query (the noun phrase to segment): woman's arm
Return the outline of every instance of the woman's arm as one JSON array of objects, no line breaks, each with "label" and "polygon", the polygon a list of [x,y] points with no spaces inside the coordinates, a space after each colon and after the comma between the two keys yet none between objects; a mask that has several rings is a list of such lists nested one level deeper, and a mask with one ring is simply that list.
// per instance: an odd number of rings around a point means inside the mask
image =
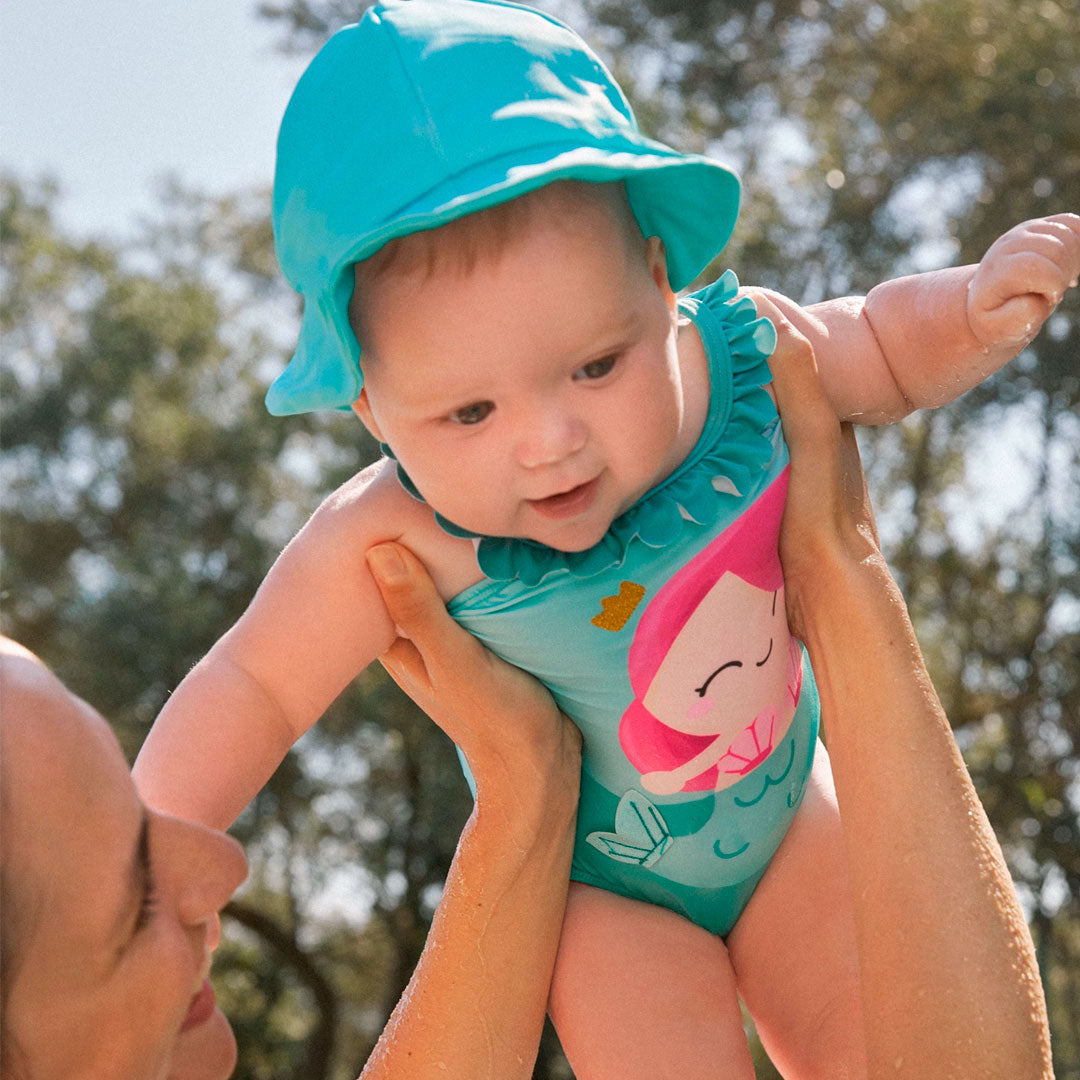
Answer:
[{"label": "woman's arm", "polygon": [[881,555],[852,430],[839,425],[818,381],[812,350],[779,318],[782,344],[772,361],[776,394],[793,460],[781,542],[791,628],[807,645],[821,694],[823,718],[851,868],[870,1075],[919,1078],[934,1076],[1012,1080],[1052,1077],[1046,1009],[1031,940],[999,846],[974,789],[922,659],[902,597]]},{"label": "woman's arm", "polygon": [[447,616],[443,603],[417,559],[400,545],[384,544],[368,552],[369,565],[400,635],[381,660],[392,677],[446,732],[465,753],[477,785],[475,809],[463,833],[428,940],[414,975],[362,1074],[362,1080],[524,1080],[533,1074],[567,894],[581,762],[579,733],[535,680],[497,659]]}]

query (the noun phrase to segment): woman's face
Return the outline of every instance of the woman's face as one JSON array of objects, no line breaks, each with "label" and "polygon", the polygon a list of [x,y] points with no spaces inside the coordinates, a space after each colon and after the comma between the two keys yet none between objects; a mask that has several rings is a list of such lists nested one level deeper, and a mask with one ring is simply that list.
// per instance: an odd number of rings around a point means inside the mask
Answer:
[{"label": "woman's face", "polygon": [[124,757],[109,727],[86,704],[74,698],[33,658],[4,656],[5,873],[13,883],[15,959],[7,1005],[7,1031],[29,1080],[222,1080],[235,1065],[235,1041],[207,983],[211,952],[219,938],[218,912],[246,875],[246,862],[238,845],[222,834],[146,810],[136,794]]}]

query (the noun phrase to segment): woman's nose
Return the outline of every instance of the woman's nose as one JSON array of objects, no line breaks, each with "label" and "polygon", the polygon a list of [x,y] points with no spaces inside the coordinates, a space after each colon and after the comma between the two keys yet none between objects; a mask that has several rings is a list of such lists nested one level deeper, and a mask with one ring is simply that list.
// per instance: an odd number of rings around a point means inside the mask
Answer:
[{"label": "woman's nose", "polygon": [[517,448],[518,462],[528,470],[556,464],[582,449],[586,443],[588,435],[586,424],[579,418],[555,407],[536,411],[523,422]]},{"label": "woman's nose", "polygon": [[164,819],[166,828],[170,835],[166,858],[169,862],[175,884],[178,916],[186,925],[210,924],[211,930],[218,914],[247,875],[247,862],[240,844],[225,834],[198,824],[174,819]]}]

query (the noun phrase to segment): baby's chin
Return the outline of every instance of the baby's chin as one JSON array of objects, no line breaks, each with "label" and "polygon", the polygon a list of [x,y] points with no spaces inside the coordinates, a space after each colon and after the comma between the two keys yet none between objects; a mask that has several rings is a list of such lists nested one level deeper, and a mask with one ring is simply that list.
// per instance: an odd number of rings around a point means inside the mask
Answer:
[{"label": "baby's chin", "polygon": [[485,539],[500,539],[524,541],[569,554],[585,551],[599,544],[610,529],[611,521],[602,519],[591,523],[575,527],[572,522],[561,528],[556,525],[510,533],[498,533],[484,530],[481,525],[471,525],[454,522],[458,527],[471,532]]},{"label": "baby's chin", "polygon": [[610,528],[610,521],[601,521],[585,526],[562,528],[551,528],[521,535],[518,539],[527,540],[559,552],[570,554],[588,550],[601,542]]},{"label": "baby's chin", "polygon": [[572,542],[537,539],[534,542],[558,551],[569,554],[585,551],[597,545],[607,532],[605,529],[593,538]]}]

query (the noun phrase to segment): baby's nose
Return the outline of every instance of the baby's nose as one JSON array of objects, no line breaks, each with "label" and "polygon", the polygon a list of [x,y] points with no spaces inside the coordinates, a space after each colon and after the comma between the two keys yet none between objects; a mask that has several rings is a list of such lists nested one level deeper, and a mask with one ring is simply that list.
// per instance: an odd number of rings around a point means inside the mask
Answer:
[{"label": "baby's nose", "polygon": [[580,419],[570,414],[553,409],[538,412],[524,425],[518,443],[518,460],[527,470],[556,464],[582,449],[587,441],[587,427]]}]

